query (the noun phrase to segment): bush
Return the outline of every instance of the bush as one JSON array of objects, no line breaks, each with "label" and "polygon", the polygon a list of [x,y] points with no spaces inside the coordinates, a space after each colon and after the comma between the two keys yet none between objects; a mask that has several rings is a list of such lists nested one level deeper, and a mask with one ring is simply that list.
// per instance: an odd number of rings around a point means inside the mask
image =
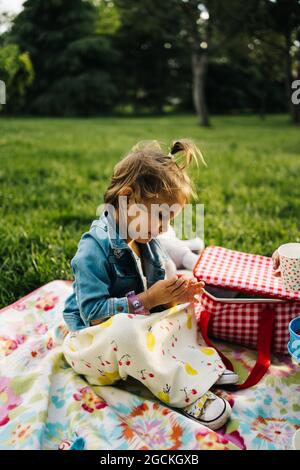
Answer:
[{"label": "bush", "polygon": [[24,107],[26,91],[31,84],[34,76],[32,64],[29,55],[25,52],[21,53],[19,47],[15,44],[9,44],[0,48],[0,79],[4,81],[6,85],[6,105],[1,108],[7,112],[15,112],[19,111]]}]

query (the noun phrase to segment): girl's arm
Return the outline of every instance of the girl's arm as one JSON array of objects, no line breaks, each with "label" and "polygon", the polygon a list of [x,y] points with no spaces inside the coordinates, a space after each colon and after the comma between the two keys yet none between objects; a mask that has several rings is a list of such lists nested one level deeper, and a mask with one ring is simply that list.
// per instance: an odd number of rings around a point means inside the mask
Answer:
[{"label": "girl's arm", "polygon": [[[147,310],[148,310],[152,309],[155,305],[152,304],[151,298],[147,292],[148,291],[145,291],[137,295]],[[102,323],[107,317],[105,318],[103,318],[96,320],[91,321],[91,326],[93,326]],[[134,311],[132,306],[129,302],[128,305],[128,312],[133,313],[134,313]]]},{"label": "girl's arm", "polygon": [[101,247],[91,235],[85,234],[80,241],[77,252],[71,263],[75,279],[75,289],[76,297],[81,317],[86,326],[92,326],[96,320],[100,322],[115,314],[129,312],[129,304],[126,296],[122,297],[111,297],[109,290],[111,285],[111,276],[109,262],[105,253]]},{"label": "girl's arm", "polygon": [[[179,303],[185,302],[189,299],[183,297],[186,292],[187,280],[174,277],[174,278],[162,280],[158,281],[145,291],[137,295],[146,308],[146,309],[150,310],[154,307],[158,306],[166,309],[178,304]],[[102,317],[101,319],[93,321],[92,325],[100,323],[103,319]],[[169,299],[175,299],[167,303],[164,302]],[[133,312],[130,304],[128,311]]]}]

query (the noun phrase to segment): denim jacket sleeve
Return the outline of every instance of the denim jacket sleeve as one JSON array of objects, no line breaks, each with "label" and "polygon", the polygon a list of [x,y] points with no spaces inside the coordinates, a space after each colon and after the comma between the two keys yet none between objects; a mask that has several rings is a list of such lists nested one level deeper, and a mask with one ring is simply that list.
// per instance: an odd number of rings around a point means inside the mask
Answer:
[{"label": "denim jacket sleeve", "polygon": [[[91,326],[90,322],[94,320],[103,319],[107,318],[115,314],[129,312],[129,307],[127,297],[110,297],[109,288],[111,282],[109,272],[109,263],[105,254],[98,243],[92,237],[88,236],[82,240],[81,244],[74,258],[72,259],[71,264],[75,278],[75,293],[81,317],[86,326]],[[99,254],[97,257],[95,253]]]}]

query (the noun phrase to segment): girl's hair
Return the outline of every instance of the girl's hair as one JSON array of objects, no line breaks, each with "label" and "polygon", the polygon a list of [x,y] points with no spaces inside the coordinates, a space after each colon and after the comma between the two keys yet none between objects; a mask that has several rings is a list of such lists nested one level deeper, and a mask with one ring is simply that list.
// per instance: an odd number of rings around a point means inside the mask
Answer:
[{"label": "girl's hair", "polygon": [[118,197],[121,190],[126,186],[132,188],[138,202],[157,200],[158,198],[162,202],[185,204],[189,201],[190,197],[196,197],[192,182],[187,173],[186,169],[194,160],[198,166],[199,158],[204,165],[206,165],[202,155],[196,144],[190,138],[173,141],[168,154],[163,151],[158,140],[145,141],[141,141],[134,145],[129,153],[117,163],[114,169],[111,181],[104,195],[104,203],[112,204],[114,207],[118,207]]}]

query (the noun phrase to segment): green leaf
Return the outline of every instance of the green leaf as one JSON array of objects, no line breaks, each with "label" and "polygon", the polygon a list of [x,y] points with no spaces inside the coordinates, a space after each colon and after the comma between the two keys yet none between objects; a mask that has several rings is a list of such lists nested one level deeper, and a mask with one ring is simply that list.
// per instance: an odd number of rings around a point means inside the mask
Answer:
[{"label": "green leaf", "polygon": [[35,300],[29,300],[31,301],[27,301],[26,304],[27,309],[29,308],[33,308],[35,306],[36,302]]},{"label": "green leaf", "polygon": [[26,324],[28,325],[35,322],[36,320],[36,316],[32,314],[28,314],[27,316],[26,314],[24,321],[25,319]]},{"label": "green leaf", "polygon": [[33,403],[37,401],[39,401],[45,398],[46,397],[42,394],[40,393],[35,395],[30,399],[29,403]]},{"label": "green leaf", "polygon": [[297,372],[296,374],[290,376],[285,378],[284,381],[285,384],[289,385],[296,384],[296,385],[300,384],[300,373]]},{"label": "green leaf", "polygon": [[20,406],[13,409],[14,410],[9,411],[8,415],[11,420],[13,420],[21,414],[25,412],[28,408],[24,406]]},{"label": "green leaf", "polygon": [[37,416],[38,421],[41,422],[45,422],[47,418],[48,414],[47,410],[42,410],[44,411],[39,412]]},{"label": "green leaf", "polygon": [[66,411],[66,415],[68,416],[72,413],[76,411],[76,412],[80,411],[80,402],[74,402],[70,405],[69,406]]},{"label": "green leaf", "polygon": [[230,421],[226,429],[226,433],[229,434],[235,431],[239,428],[240,422],[239,420],[233,420],[235,419],[231,420]]},{"label": "green leaf", "polygon": [[34,373],[36,374],[31,374],[27,376],[23,377],[17,377],[13,379],[10,385],[10,386],[16,394],[22,395],[23,394],[27,392],[32,386],[34,382],[37,378],[39,374]]}]

